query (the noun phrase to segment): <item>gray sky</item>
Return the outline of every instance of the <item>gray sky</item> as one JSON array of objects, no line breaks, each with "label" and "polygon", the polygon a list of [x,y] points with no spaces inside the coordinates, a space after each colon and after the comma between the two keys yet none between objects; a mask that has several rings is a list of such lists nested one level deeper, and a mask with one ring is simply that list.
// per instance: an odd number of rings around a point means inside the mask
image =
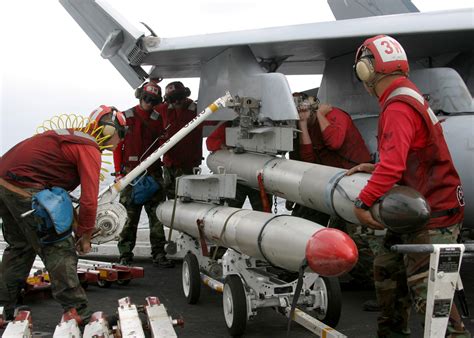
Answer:
[{"label": "gray sky", "polygon": [[[34,134],[37,126],[50,117],[64,113],[73,113],[87,115],[100,104],[114,105],[121,109],[126,109],[136,104],[132,89],[109,62],[101,58],[99,50],[64,9],[57,0],[24,0],[20,1],[0,1],[0,30],[2,49],[0,56],[1,75],[0,80],[0,155],[5,152],[16,143]],[[158,1],[154,0],[113,0],[110,4],[140,30],[147,32],[139,22],[146,22],[159,36],[166,37],[182,36],[235,30],[335,20],[325,0],[292,0],[288,2],[269,0],[233,0],[227,1],[203,0]],[[413,2],[422,11],[472,7],[472,0],[418,0]],[[319,85],[319,77],[289,77],[290,88],[295,92]],[[198,79],[181,79],[190,88],[197,97]],[[163,85],[172,80],[165,79]]]}]

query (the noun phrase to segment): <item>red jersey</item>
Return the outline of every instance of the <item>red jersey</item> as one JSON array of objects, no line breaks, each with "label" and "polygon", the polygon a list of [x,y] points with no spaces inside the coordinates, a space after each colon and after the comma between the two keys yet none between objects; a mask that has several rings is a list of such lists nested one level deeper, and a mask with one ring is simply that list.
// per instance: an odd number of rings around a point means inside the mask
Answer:
[{"label": "red jersey", "polygon": [[223,123],[217,128],[207,137],[206,142],[207,149],[212,152],[220,150],[224,146],[226,145],[226,137],[225,130],[226,128],[231,126],[232,125],[232,121],[228,121]]},{"label": "red jersey", "polygon": [[423,97],[412,82],[405,78],[399,78],[394,81],[379,98],[379,102],[382,108],[378,129],[378,147],[380,160],[366,186],[360,193],[359,198],[366,204],[370,206],[379,198],[387,192],[397,183],[412,187],[421,193],[427,199],[433,214],[453,210],[453,213],[448,213],[441,217],[432,218],[428,223],[428,228],[446,227],[462,221],[464,213],[461,182],[455,169],[446,143],[443,135],[441,125]]},{"label": "red jersey", "polygon": [[[123,168],[128,173],[136,167],[140,162],[144,160],[150,155],[163,143],[161,138],[164,138],[163,121],[158,111],[146,112],[138,105],[124,112],[128,129],[127,133],[123,141],[119,144],[114,152],[114,163],[115,171],[120,172]],[[153,172],[161,169],[161,161],[158,159],[153,165],[148,168],[148,172]]]},{"label": "red jersey", "polygon": [[[200,165],[202,161],[202,130],[204,125],[202,124],[192,131],[165,154],[163,158],[164,165],[168,167],[173,167],[191,169]],[[157,109],[163,119],[163,126],[167,128],[166,137],[168,139],[170,138],[197,116],[197,106],[192,100],[186,99],[183,108],[176,109],[174,106],[167,103],[163,103],[158,106]]]},{"label": "red jersey", "polygon": [[68,191],[73,191],[80,183],[81,187],[81,193],[79,219],[79,227],[76,232],[79,237],[84,233],[89,233],[94,229],[96,217],[101,161],[101,154],[95,140],[92,136],[72,130],[62,130],[48,131],[25,140],[21,142],[7,152],[0,160],[0,176],[18,186],[44,189],[55,186],[60,187]]},{"label": "red jersey", "polygon": [[317,119],[313,128],[309,128],[309,132],[312,144],[300,144],[300,157],[302,161],[316,163],[341,168],[349,169],[360,163],[364,163],[371,162],[371,157],[368,149],[359,131],[353,122],[349,114],[337,108],[333,108],[326,116],[330,124],[322,133]]}]

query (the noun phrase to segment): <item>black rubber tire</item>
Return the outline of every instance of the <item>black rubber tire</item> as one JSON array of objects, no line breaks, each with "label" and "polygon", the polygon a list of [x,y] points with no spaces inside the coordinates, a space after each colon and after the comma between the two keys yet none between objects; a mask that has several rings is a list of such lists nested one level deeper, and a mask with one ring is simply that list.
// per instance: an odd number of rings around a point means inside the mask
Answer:
[{"label": "black rubber tire", "polygon": [[98,279],[97,284],[98,286],[102,288],[109,288],[112,284],[112,282],[111,281],[99,280]]},{"label": "black rubber tire", "polygon": [[325,287],[327,291],[327,302],[328,304],[326,313],[323,313],[315,309],[315,317],[330,327],[335,328],[339,321],[341,313],[342,305],[342,295],[339,280],[337,277],[320,277],[324,283]]},{"label": "black rubber tire", "polygon": [[[187,253],[183,260],[182,269],[182,282],[183,292],[187,300],[187,304],[196,304],[200,298],[201,286],[200,269],[198,261],[196,256],[191,253]],[[185,278],[189,283],[188,290],[186,285]],[[185,277],[186,269],[189,276]]]},{"label": "black rubber tire", "polygon": [[89,285],[90,284],[86,281],[84,282],[82,282],[81,285],[84,290],[88,290],[87,289]]},{"label": "black rubber tire", "polygon": [[132,279],[125,279],[121,280],[117,280],[117,284],[122,286],[126,286],[130,284],[131,280]]},{"label": "black rubber tire", "polygon": [[[224,287],[224,291],[223,304],[224,314],[229,334],[234,337],[243,335],[245,331],[247,322],[247,300],[245,291],[243,283],[240,277],[236,275],[228,275],[225,280]],[[232,303],[232,321],[230,324],[228,321],[228,314],[226,317],[226,308],[230,307],[224,303],[227,301],[226,292],[226,287],[230,292]]]}]

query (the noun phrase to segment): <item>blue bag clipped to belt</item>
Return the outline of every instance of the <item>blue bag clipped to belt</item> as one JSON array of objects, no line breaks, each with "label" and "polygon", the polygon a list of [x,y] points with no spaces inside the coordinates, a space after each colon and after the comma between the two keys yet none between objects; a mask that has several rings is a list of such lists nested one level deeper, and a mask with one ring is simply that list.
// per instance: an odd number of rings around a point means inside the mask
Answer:
[{"label": "blue bag clipped to belt", "polygon": [[50,189],[45,189],[32,196],[32,208],[35,210],[34,215],[40,217],[42,220],[38,226],[38,234],[42,244],[48,244],[63,240],[70,236],[72,232],[73,214],[73,206],[71,200],[67,191],[58,187],[54,187]]},{"label": "blue bag clipped to belt", "polygon": [[142,205],[151,200],[154,194],[160,189],[160,185],[153,177],[149,175],[145,175],[137,178],[131,183],[132,187],[132,192],[131,196],[133,204]]}]

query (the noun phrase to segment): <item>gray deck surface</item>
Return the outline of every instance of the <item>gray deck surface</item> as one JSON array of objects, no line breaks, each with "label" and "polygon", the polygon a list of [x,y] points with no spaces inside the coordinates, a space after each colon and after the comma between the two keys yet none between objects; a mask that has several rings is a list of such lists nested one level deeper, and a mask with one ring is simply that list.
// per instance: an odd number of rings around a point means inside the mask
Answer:
[{"label": "gray deck surface", "polygon": [[[114,284],[107,289],[92,285],[88,286],[87,293],[92,311],[102,310],[107,314],[113,314],[117,308],[117,299],[129,296],[136,305],[143,304],[146,296],[157,296],[166,307],[173,318],[182,317],[185,322],[184,328],[175,328],[179,337],[224,337],[228,336],[222,309],[222,295],[202,285],[200,301],[195,305],[188,305],[182,293],[181,282],[181,262],[175,268],[162,270],[155,267],[147,260],[141,260],[134,264],[145,268],[145,278],[134,280],[127,286],[121,286]],[[362,312],[362,302],[375,297],[373,291],[352,290],[349,284],[342,283],[343,308],[340,322],[336,329],[349,337],[363,338],[376,336],[376,321],[377,313]],[[62,313],[61,307],[51,298],[37,297],[27,299],[27,305],[31,308],[33,316],[33,328],[37,337],[50,337]],[[253,320],[248,322],[245,337],[286,337],[286,318],[271,309],[260,309],[257,317]],[[470,310],[474,313],[474,258],[466,258],[463,263],[462,274],[464,284],[470,305]],[[312,335],[294,322],[290,337],[308,337]],[[418,318],[412,318],[412,337],[422,337],[422,330]],[[465,319],[465,325],[474,333],[474,319]]]}]

